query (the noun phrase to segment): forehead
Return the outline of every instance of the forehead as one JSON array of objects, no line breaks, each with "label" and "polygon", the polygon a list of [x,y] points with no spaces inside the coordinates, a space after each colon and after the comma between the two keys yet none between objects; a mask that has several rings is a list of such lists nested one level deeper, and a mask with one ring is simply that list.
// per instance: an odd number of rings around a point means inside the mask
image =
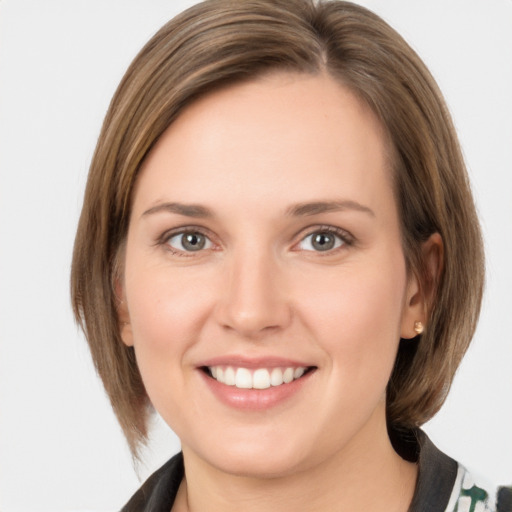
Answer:
[{"label": "forehead", "polygon": [[161,137],[146,159],[140,173],[135,196],[145,204],[163,199],[158,195],[174,194],[173,199],[207,203],[216,197],[227,201],[226,193],[260,198],[270,198],[299,202],[310,200],[310,194],[331,195],[351,195],[351,199],[370,200],[384,188],[391,190],[391,173],[389,169],[388,142],[385,131],[371,110],[350,91],[326,74],[312,75],[277,73],[248,82],[229,86],[205,96],[189,105]]}]

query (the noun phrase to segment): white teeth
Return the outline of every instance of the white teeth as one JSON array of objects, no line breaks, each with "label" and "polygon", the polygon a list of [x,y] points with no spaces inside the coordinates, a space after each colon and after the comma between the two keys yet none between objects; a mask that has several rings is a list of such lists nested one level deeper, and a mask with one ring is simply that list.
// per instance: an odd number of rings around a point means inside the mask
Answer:
[{"label": "white teeth", "polygon": [[248,369],[242,368],[238,368],[236,372],[236,378],[235,387],[245,389],[250,389],[253,387],[252,382],[252,377],[251,373]]},{"label": "white teeth", "polygon": [[303,376],[307,367],[291,367],[281,368],[277,367],[272,369],[260,368],[253,371],[245,368],[234,368],[230,366],[225,367],[219,366],[211,366],[209,369],[210,373],[214,379],[223,384],[236,387],[242,389],[266,389],[272,386],[278,386],[289,383]]},{"label": "white teeth", "polygon": [[283,379],[284,383],[288,383],[292,381],[293,379],[294,373],[294,369],[292,368],[286,368],[286,369],[283,374]]},{"label": "white teeth", "polygon": [[235,372],[233,368],[231,367],[227,367],[224,373],[224,378],[223,382],[227,385],[232,386],[234,386],[236,382]]},{"label": "white teeth", "polygon": [[264,389],[269,388],[271,384],[270,381],[270,375],[267,369],[259,369],[254,372],[253,377],[253,383],[252,387],[256,389]]},{"label": "white teeth", "polygon": [[294,376],[293,374],[294,379],[298,379],[299,378],[304,374],[305,370],[305,369],[301,367],[294,369]]},{"label": "white teeth", "polygon": [[279,368],[274,368],[271,373],[270,378],[270,382],[272,386],[278,386],[282,384],[283,384],[283,373],[281,369]]}]

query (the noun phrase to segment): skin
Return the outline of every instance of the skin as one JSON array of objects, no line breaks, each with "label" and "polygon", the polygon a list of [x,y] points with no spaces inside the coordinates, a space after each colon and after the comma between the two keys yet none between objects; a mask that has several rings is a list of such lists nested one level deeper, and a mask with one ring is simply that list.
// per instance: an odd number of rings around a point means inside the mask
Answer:
[{"label": "skin", "polygon": [[[313,76],[281,73],[225,88],[193,103],[167,130],[146,159],[136,186],[126,246],[123,281],[118,284],[124,300],[119,310],[123,342],[134,347],[140,371],[153,405],[182,441],[186,473],[173,510],[215,511],[290,510],[406,510],[413,495],[417,469],[393,452],[385,427],[385,390],[401,338],[414,338],[414,321],[425,321],[425,301],[416,278],[406,271],[387,149],[389,143],[377,119],[352,93],[325,74]],[[298,392],[280,404],[260,411],[243,410],[223,404],[210,390],[198,365],[210,358],[229,356],[293,358],[315,367]],[[335,249],[320,252],[311,245],[311,234],[325,231],[325,226],[341,231]],[[203,251],[184,251],[178,235],[185,230],[204,233],[208,240]],[[208,208],[209,216],[172,211],[161,205],[176,202]],[[299,204],[343,202],[343,207],[316,209],[296,208]]]}]

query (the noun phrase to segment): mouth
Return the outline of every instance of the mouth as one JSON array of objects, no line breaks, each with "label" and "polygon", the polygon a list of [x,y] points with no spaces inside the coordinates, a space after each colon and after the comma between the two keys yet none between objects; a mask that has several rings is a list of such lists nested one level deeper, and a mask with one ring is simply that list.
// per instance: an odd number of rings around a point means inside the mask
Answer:
[{"label": "mouth", "polygon": [[316,366],[294,366],[265,368],[265,367],[251,369],[242,367],[219,365],[213,366],[204,366],[200,369],[209,377],[224,385],[240,389],[249,389],[264,390],[273,387],[284,386],[302,378],[316,369]]}]

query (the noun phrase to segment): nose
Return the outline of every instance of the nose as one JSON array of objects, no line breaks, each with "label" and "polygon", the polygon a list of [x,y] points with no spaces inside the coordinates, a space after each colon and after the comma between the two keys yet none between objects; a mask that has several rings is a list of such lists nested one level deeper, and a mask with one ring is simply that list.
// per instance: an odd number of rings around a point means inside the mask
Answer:
[{"label": "nose", "polygon": [[231,330],[246,338],[259,338],[270,332],[276,332],[288,326],[292,318],[292,310],[287,291],[285,273],[276,261],[267,253],[256,254],[252,251],[251,254],[239,255],[233,258],[227,266],[224,281],[225,287],[221,294],[221,299],[217,305],[217,320],[223,328]]}]

